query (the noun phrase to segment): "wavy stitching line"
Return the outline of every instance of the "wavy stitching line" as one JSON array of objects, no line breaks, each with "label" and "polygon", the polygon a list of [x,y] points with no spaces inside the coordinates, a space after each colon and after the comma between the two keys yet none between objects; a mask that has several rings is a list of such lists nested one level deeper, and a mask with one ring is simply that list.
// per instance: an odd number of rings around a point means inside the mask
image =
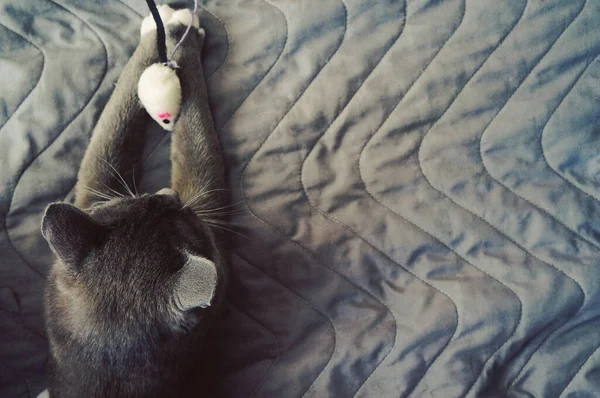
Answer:
[{"label": "wavy stitching line", "polygon": [[[465,207],[461,205],[444,192],[434,187],[423,170],[421,159],[421,151],[423,142],[430,131],[443,117],[450,108],[458,96],[458,94],[448,107],[432,127],[427,132],[423,138],[419,147],[419,153],[418,158],[420,167],[423,175],[428,184],[434,189],[439,192],[459,207],[465,210],[489,226],[503,236],[522,250],[527,254],[532,256],[542,263],[548,265],[561,273],[576,284],[582,297],[577,311],[568,320],[564,321],[567,322],[575,316],[581,309],[586,300],[586,294],[579,283],[565,272],[554,265],[544,261],[531,252],[527,250],[506,234],[495,227],[486,220]],[[488,359],[484,365],[480,373],[474,381],[466,395],[470,392],[472,388],[483,373],[485,366],[498,351],[507,344],[514,334],[514,332],[505,342],[502,346],[497,349]],[[577,14],[569,25],[580,15],[581,11],[585,8],[586,0]],[[474,75],[482,67],[489,58],[489,55],[486,61],[475,71]],[[556,43],[568,27],[568,25],[555,42]],[[510,391],[515,378],[507,390],[506,393]],[[532,73],[530,71],[524,80]],[[519,373],[521,373],[525,366],[525,364]],[[561,326],[559,325],[554,331],[555,331]],[[543,343],[543,341],[538,348],[539,349]],[[519,322],[520,325],[521,320]]]},{"label": "wavy stitching line", "polygon": [[[273,226],[272,226],[253,212],[246,198],[243,181],[244,181],[244,175],[248,167],[252,162],[274,132],[300,99],[302,98],[307,89],[328,64],[338,51],[345,39],[347,31],[348,19],[348,12],[347,7],[343,0],[340,0],[345,12],[345,21],[342,39],[334,52],[330,55],[321,68],[314,76],[295,101],[291,105],[287,112],[283,116],[272,131],[265,138],[240,173],[240,191],[242,199],[250,214],[256,219],[268,227],[282,237],[288,240],[303,251],[318,264],[330,269],[357,288],[358,286],[332,268],[318,261],[315,255],[303,246],[286,236]],[[309,390],[323,372],[329,365],[336,349],[333,350],[327,364],[316,377],[303,395]],[[270,69],[278,62],[279,59],[272,65]],[[286,46],[287,40],[288,35],[286,35]],[[333,326],[335,324],[330,319]],[[283,52],[283,48],[280,55],[280,57]],[[286,19],[286,27],[287,25],[287,17]],[[268,71],[263,78],[267,75]],[[225,127],[228,121],[223,128]]]},{"label": "wavy stitching line", "polygon": [[[425,173],[421,159],[421,150],[426,139],[431,131],[446,114],[463,91],[471,81],[483,67],[491,57],[501,46],[523,19],[529,2],[525,0],[525,4],[518,19],[494,47],[480,65],[475,70],[444,111],[436,121],[427,131],[421,140],[417,154],[417,158],[421,172],[425,180],[433,189],[439,192],[456,204],[455,200],[450,199],[449,195],[433,186]],[[500,350],[513,338],[523,320],[523,302],[517,293],[498,278],[494,277],[473,264],[471,264],[501,284],[508,289],[516,296],[519,301],[519,319],[512,332],[508,337],[485,361],[482,365],[478,375],[473,380],[463,397],[467,396],[480,378],[487,364],[496,354]],[[481,219],[478,215],[474,217]]]},{"label": "wavy stitching line", "polygon": [[[371,71],[359,86],[344,108],[338,114],[326,129],[323,135],[318,139],[314,143],[303,160],[303,164],[300,170],[300,180],[302,187],[304,193],[310,206],[324,217],[338,224],[362,240],[391,262],[397,265],[411,275],[433,289],[439,292],[448,298],[454,307],[456,319],[456,323],[453,334],[446,344],[440,351],[440,353],[447,347],[458,329],[460,320],[456,304],[452,298],[445,292],[441,289],[437,288],[425,280],[421,278],[404,266],[390,257],[367,238],[363,236],[357,231],[334,217],[329,216],[323,211],[316,207],[311,200],[306,187],[303,182],[303,171],[308,159],[316,146],[325,135],[331,126],[337,119],[359,91],[364,83],[374,71],[387,54],[395,45],[403,32],[405,24],[392,45],[385,52]],[[355,396],[362,388],[388,356],[394,348],[396,343],[396,339],[394,336],[394,343],[388,353],[377,365],[373,371],[363,382],[356,391]],[[428,234],[434,239],[439,242],[434,236],[408,220],[402,217],[412,225]],[[452,252],[456,254],[451,248],[442,243],[446,247]],[[406,1],[404,9],[406,12]],[[470,264],[467,260],[463,260]],[[407,14],[404,14],[405,19]],[[444,46],[445,42],[440,49]]]},{"label": "wavy stitching line", "polygon": [[230,52],[231,36],[229,31],[226,25],[222,19],[204,7],[201,8],[206,12],[211,15],[220,22],[224,29],[226,34],[227,48],[226,56],[216,69],[211,75],[206,78],[207,83],[217,74],[226,63],[229,58]]},{"label": "wavy stitching line", "polygon": [[20,373],[10,368],[2,363],[0,363],[0,366],[15,374],[24,381],[27,387],[28,391],[28,397],[30,398],[32,397],[31,388],[31,387],[27,379]]},{"label": "wavy stitching line", "polygon": [[581,373],[585,366],[590,360],[594,354],[600,350],[600,344],[590,355],[582,365],[580,366],[578,370],[565,387],[558,395],[558,397],[562,396],[564,393],[571,385],[574,381],[577,376]]},{"label": "wavy stitching line", "polygon": [[[396,105],[384,120],[380,124],[375,132],[366,139],[359,153],[358,165],[359,177],[367,195],[380,204],[389,211],[412,225],[418,229],[429,235],[434,239],[446,247],[460,258],[463,258],[448,246],[436,238],[425,229],[417,225],[402,215],[394,211],[377,199],[369,192],[362,176],[362,170],[361,165],[362,155],[366,147],[370,141],[399,105],[405,96],[398,100]],[[417,381],[413,387],[405,392],[403,396],[408,396],[416,387],[436,360],[452,341],[457,332],[460,321],[456,304],[452,298],[442,291],[429,284],[429,283],[413,274],[417,278],[449,298],[454,306],[457,319],[457,323],[453,334],[444,347],[433,357],[431,362]],[[463,22],[466,12],[466,0],[463,0],[460,20],[453,31],[444,42],[425,66],[419,76],[411,83],[406,92],[409,92],[422,75],[429,67],[449,41],[459,29]],[[385,255],[382,250],[376,249],[379,251]],[[316,207],[315,210],[320,211]],[[469,263],[464,258],[463,260]],[[408,272],[413,273],[407,270]]]},{"label": "wavy stitching line", "polygon": [[575,83],[569,90],[565,96],[560,102],[558,107],[553,111],[548,120],[544,126],[542,130],[541,140],[542,154],[544,159],[549,168],[562,179],[579,191],[585,195],[593,199],[597,202],[600,202],[600,198],[593,193],[588,192],[567,179],[564,175],[554,168],[550,163],[547,156],[544,143],[544,136],[548,125],[550,121],[558,109],[562,106],[565,99],[571,92],[574,87],[579,81],[585,72],[586,73],[590,66],[598,60],[598,54],[584,70],[580,75]]},{"label": "wavy stitching line", "polygon": [[18,314],[0,307],[0,314],[2,314],[11,320],[16,324],[21,327],[25,329],[44,340],[46,339],[43,333],[37,330],[31,326],[25,323],[26,322],[22,319],[22,308],[19,308]]},{"label": "wavy stitching line", "polygon": [[[600,249],[600,245],[589,238],[578,232],[574,229],[568,226],[554,215],[548,210],[540,205],[535,204],[527,198],[518,194],[514,189],[505,184],[499,179],[495,178],[491,173],[489,167],[487,167],[484,155],[481,146],[481,139],[480,137],[479,147],[479,151],[483,167],[485,171],[490,177],[494,181],[512,193],[518,198],[521,199],[537,210],[541,213],[554,220],[570,232],[570,235],[580,238],[591,246]],[[587,196],[591,196],[567,180],[561,175],[554,170],[553,171],[562,179],[566,180],[569,186],[573,186],[578,190],[582,192]],[[545,155],[542,148],[542,154],[547,164],[548,163]],[[551,170],[552,167],[548,165]]]},{"label": "wavy stitching line", "polygon": [[[360,152],[359,159],[359,166],[358,168],[361,181],[365,188],[365,192],[373,199],[391,212],[427,234],[467,263],[503,286],[519,301],[519,319],[506,341],[510,340],[514,335],[522,321],[523,311],[523,303],[518,294],[517,294],[503,282],[469,261],[464,257],[454,250],[444,242],[437,238],[425,228],[416,224],[401,214],[393,210],[372,194],[362,176],[362,156],[368,144],[379,131],[381,127],[394,112],[402,101],[401,98],[393,109],[372,136],[367,140]],[[438,352],[425,371],[410,390],[406,391],[406,396],[410,395],[416,388],[427,372],[454,338],[454,334],[444,348]],[[492,50],[490,54],[494,53],[502,44],[522,18],[527,7],[527,1],[525,1],[525,5],[518,20],[514,24],[500,40]],[[446,44],[458,29],[458,27],[446,41],[427,65],[419,77],[412,83],[407,92],[411,90],[416,82],[422,77],[424,71],[429,67]],[[463,88],[467,85],[479,70],[486,62],[489,58],[489,55],[474,72],[465,84]],[[462,87],[440,118],[443,116],[462,91]],[[426,181],[431,185],[424,173],[419,160],[419,165],[421,172],[424,176]],[[466,12],[466,0],[463,12],[463,19]],[[485,367],[486,360],[481,368]],[[476,378],[473,383],[477,380]]]},{"label": "wavy stitching line", "polygon": [[[422,167],[421,158],[420,153],[421,155],[421,148],[422,148],[426,138],[429,133],[433,128],[443,117],[458,97],[460,95],[457,95],[444,112],[436,122],[427,132],[423,138],[419,147],[419,154],[418,158],[419,160],[419,164],[426,181],[427,181],[430,186],[447,197],[453,202],[458,205],[458,203],[453,200],[444,192],[443,192],[435,187],[433,185],[429,180],[425,174]],[[579,10],[577,14],[569,24],[563,31],[555,41],[542,56],[541,56],[539,61],[532,68],[528,74],[523,80],[523,83],[526,79],[528,75],[529,76],[530,75],[532,71],[546,55],[560,38],[568,28],[577,18],[578,17],[585,6],[585,2],[584,2],[581,9]],[[505,341],[505,343],[500,346],[488,359],[484,364],[480,373],[474,381],[465,395],[465,396],[468,395],[471,390],[483,373],[483,371],[486,365],[491,359],[495,354],[507,344],[514,334],[514,333]],[[561,272],[564,274],[570,279],[574,281],[579,287],[580,292],[582,293],[584,298],[583,299],[580,307],[579,308],[580,310],[585,301],[585,297],[586,297],[585,293],[578,282],[564,273],[565,272]],[[471,77],[469,80],[470,81],[483,65],[486,63],[490,56],[488,56],[488,58],[482,64],[475,72]],[[496,180],[491,175],[485,166],[483,159],[483,155],[482,158],[482,163],[484,168],[493,180]],[[481,138],[480,139],[480,144],[486,129],[490,125],[493,120],[493,118],[488,125],[484,129],[484,133],[483,133]],[[492,226],[495,229],[503,235],[508,238],[508,236]],[[517,89],[513,93],[507,102],[508,103],[516,91],[518,91],[518,86]],[[469,211],[472,214],[476,217],[482,220],[484,219],[480,217]],[[549,265],[551,265],[543,261],[536,256],[534,256],[534,257],[543,262]],[[524,10],[519,21],[521,20],[524,14],[525,10]],[[460,205],[458,206],[461,207],[466,210],[468,210],[466,208]],[[501,41],[496,48],[503,43]],[[552,267],[558,270],[559,269],[552,265]],[[463,85],[463,90],[466,85],[466,83],[464,87]],[[511,30],[511,32],[514,28],[514,26]],[[522,84],[522,82],[519,86],[519,88]],[[459,93],[462,92],[462,88]],[[520,248],[524,250],[524,248],[522,247]],[[522,319],[520,319],[519,323],[520,323]],[[519,196],[515,194],[518,198]],[[535,207],[532,203],[531,205]],[[490,225],[491,226],[492,225],[488,223],[488,225]],[[515,330],[514,332],[516,332],[516,328]],[[587,239],[583,239],[586,240],[587,242]],[[528,251],[525,250],[527,253]],[[549,337],[552,333],[548,336]],[[523,369],[522,367],[521,372]],[[513,243],[515,243],[514,240]],[[481,150],[481,145],[480,148]]]},{"label": "wavy stitching line", "polygon": [[[314,305],[307,301],[275,278],[259,268],[253,264],[239,253],[233,252],[233,256],[234,255],[253,268],[257,271],[262,274],[287,291],[296,299],[312,309],[312,310],[320,315],[328,321],[330,325],[333,330],[333,348],[328,359],[328,363],[331,361],[337,345],[337,335],[335,326],[333,322],[329,317],[314,306]],[[327,364],[319,373],[319,376],[327,366]],[[314,383],[314,382],[308,387],[307,392]],[[307,393],[305,392],[303,395]]]},{"label": "wavy stitching line", "polygon": [[40,72],[36,80],[36,84],[32,88],[23,98],[19,103],[15,109],[2,125],[0,126],[0,130],[9,122],[13,115],[17,113],[22,104],[27,100],[32,92],[36,89],[40,82],[43,73],[45,68],[45,55],[41,48],[32,41],[25,36],[20,34],[12,29],[6,25],[0,22],[0,25],[12,32],[16,35],[20,37],[32,45],[39,53],[42,57],[42,64]]},{"label": "wavy stitching line", "polygon": [[66,125],[65,129],[50,141],[23,169],[20,174],[14,187],[9,206],[4,222],[4,227],[6,231],[7,240],[16,254],[23,262],[25,264],[41,277],[45,279],[42,273],[33,267],[21,254],[14,244],[10,235],[8,227],[8,217],[11,211],[15,193],[22,178],[26,171],[64,132],[89,104],[99,89],[106,76],[108,65],[108,53],[106,45],[99,34],[92,28],[92,26],[83,19],[62,5],[53,0],[46,0],[51,3],[52,3],[66,11],[74,17],[82,22],[89,27],[90,31],[96,36],[103,47],[104,57],[104,71],[96,87],[87,101],[78,112],[73,115],[71,119]]},{"label": "wavy stitching line", "polygon": [[[586,295],[579,283],[557,267],[542,260],[532,253],[529,252],[506,234],[497,229],[484,219],[478,216],[471,211],[456,202],[452,199],[444,192],[434,187],[425,174],[422,166],[420,152],[421,154],[422,143],[427,135],[439,120],[441,120],[451,106],[462,91],[462,88],[444,112],[438,119],[436,123],[429,129],[423,138],[419,147],[419,154],[418,159],[420,168],[424,178],[431,187],[445,196],[451,201],[488,225],[517,246],[521,248],[524,252],[539,260],[539,261],[548,265],[555,269],[576,283],[582,296],[581,302],[577,312],[582,308]],[[522,320],[522,313],[521,311],[519,322],[513,331],[513,332],[501,347],[493,354],[492,354],[484,364],[480,373],[474,381],[467,393],[468,394],[475,383],[480,377],[487,362],[512,338]],[[518,21],[506,34],[492,51],[491,54],[500,46],[512,31],[518,22]],[[463,87],[464,88],[472,78],[488,60],[489,55],[476,70]],[[365,183],[366,190],[373,198],[394,213],[394,211],[388,207],[372,195]],[[498,279],[494,278],[503,285],[508,288],[505,284]],[[523,17],[526,6],[523,11],[519,20]],[[363,152],[361,151],[360,159],[362,159]],[[585,2],[584,5],[578,14],[578,15],[585,6]],[[361,170],[359,159],[359,171]],[[512,292],[518,297],[514,291]],[[362,172],[361,174],[361,180],[362,178]],[[522,302],[519,297],[519,301]],[[513,290],[509,288],[509,290]]]},{"label": "wavy stitching line", "polygon": [[[255,396],[256,394],[264,384],[271,371],[279,358],[280,350],[279,344],[273,332],[264,325],[261,324],[271,335],[276,345],[276,358],[272,360],[272,361],[267,371],[263,377],[249,396],[251,398]],[[249,314],[246,314],[253,319]],[[260,324],[256,319],[255,321]]]},{"label": "wavy stitching line", "polygon": [[[581,237],[585,241],[591,244],[592,246],[600,248],[599,246],[591,242],[582,235],[573,230],[556,218],[548,211],[534,204],[525,198],[518,195],[518,194],[498,180],[493,177],[486,166],[481,146],[483,138],[492,122],[505,107],[522,85],[531,73],[549,52],[560,38],[560,37],[577,18],[584,8],[586,3],[584,1],[584,5],[575,17],[551,46],[534,66],[529,73],[513,93],[499,112],[485,128],[479,142],[479,151],[483,167],[492,180],[496,181],[510,191],[516,196],[524,200],[535,208],[537,208],[554,219],[559,223],[576,235]],[[547,340],[559,330],[563,325],[559,326],[545,338],[543,340],[539,346],[532,354],[527,362],[522,367],[517,375],[509,385],[506,393],[510,392],[516,382],[528,364],[535,354],[547,341]],[[580,311],[583,306],[583,303],[581,308],[571,317],[565,323],[574,318]],[[543,143],[542,145],[542,153],[545,160],[545,155],[543,152]],[[543,131],[542,133],[542,140],[543,138]]]},{"label": "wavy stitching line", "polygon": [[[251,158],[242,169],[240,183],[240,191],[242,199],[249,212],[254,218],[268,227],[280,236],[288,240],[295,246],[304,252],[318,264],[329,269],[353,286],[364,293],[383,306],[392,317],[397,325],[395,317],[392,312],[388,307],[369,292],[359,286],[350,279],[333,268],[319,261],[316,256],[302,245],[288,237],[276,228],[256,215],[251,209],[246,196],[243,183],[244,179],[243,177],[248,167],[266,143],[271,135],[294,107],[297,102],[302,98],[307,89],[327,65],[340,48],[346,36],[348,17],[347,7],[343,0],[340,1],[344,8],[346,21],[345,22],[343,37],[338,47],[331,55],[320,70],[316,74],[307,86],[278,123],[273,130],[264,140]],[[334,353],[333,351],[328,362],[324,369],[319,373],[308,389],[312,387],[316,381],[329,365]]]},{"label": "wavy stitching line", "polygon": [[257,88],[274,67],[280,60],[283,54],[286,47],[289,36],[289,28],[288,21],[283,11],[268,0],[261,0],[269,5],[280,13],[283,18],[285,22],[286,30],[286,34],[282,48],[276,59],[270,67],[266,70],[264,74],[261,78],[250,91],[242,101],[238,107],[233,110],[233,111],[226,121],[216,134],[219,134],[226,128],[237,112],[241,108],[251,95]]},{"label": "wavy stitching line", "polygon": [[[459,327],[460,319],[455,301],[443,290],[434,286],[411,271],[406,267],[390,257],[382,250],[377,247],[368,239],[359,234],[359,232],[333,217],[329,216],[312,204],[308,198],[310,206],[327,219],[336,223],[362,240],[382,256],[408,273],[431,288],[437,291],[449,299],[454,308],[454,310],[456,321],[452,335],[448,341],[440,351],[441,352],[448,346]],[[359,393],[362,388],[393,350],[395,348],[397,332],[397,321],[392,312],[392,315],[396,323],[396,327],[394,331],[394,343],[386,355],[381,360],[373,370],[372,372],[361,384],[354,395],[355,396]],[[410,224],[425,232],[436,240],[431,234],[409,221]]]},{"label": "wavy stitching line", "polygon": [[[506,234],[495,227],[490,223],[482,217],[478,216],[473,212],[452,199],[449,195],[433,186],[433,185],[426,176],[422,166],[421,159],[421,150],[423,146],[423,142],[431,130],[435,125],[435,123],[427,132],[423,138],[419,147],[419,154],[418,158],[419,162],[419,166],[424,177],[428,184],[434,189],[439,192],[446,197],[452,202],[461,208],[465,210],[491,227],[522,250],[538,260],[543,263],[550,266],[570,279],[578,286],[579,291],[582,296],[578,309],[566,322],[574,317],[581,309],[586,300],[586,296],[585,292],[579,283],[574,279],[568,275],[562,270],[558,268],[554,265],[542,260],[534,254],[530,252],[520,245],[514,240]],[[481,371],[465,395],[466,396],[471,390],[479,378],[480,378],[487,363],[490,360],[507,344],[512,337],[512,335],[505,341],[488,359],[485,363]],[[569,24],[563,31],[559,36],[554,43],[556,43],[564,33],[567,29],[577,18],[581,13],[581,11],[585,8],[586,0],[577,14]],[[446,110],[438,119],[436,123],[439,122],[450,108],[458,96],[458,94]],[[518,374],[517,377],[509,386],[506,392],[507,394],[510,390],[514,382],[518,378]],[[535,67],[524,77],[523,81],[525,81]],[[519,376],[525,367],[525,364],[519,373]],[[554,44],[546,51],[548,52],[552,48]],[[558,330],[561,326],[559,325],[554,331]],[[539,63],[545,55],[537,62]],[[538,348],[539,349],[543,343],[543,341]],[[522,323],[520,319],[519,324]],[[548,337],[553,333],[552,331]],[[483,66],[483,64],[479,67]],[[494,178],[490,176],[492,179]],[[485,134],[485,128],[484,131]]]},{"label": "wavy stitching line", "polygon": [[[325,218],[338,224],[359,238],[372,247],[375,251],[380,253],[385,258],[392,263],[402,268],[415,277],[420,280],[417,276],[395,261],[373,245],[369,240],[364,238],[354,230],[334,218],[329,217],[323,212],[313,205],[305,187],[303,180],[303,174],[304,166],[309,156],[320,139],[319,137],[308,151],[306,156],[302,161],[299,172],[299,179],[303,192],[308,204]],[[338,114],[324,131],[326,133],[335,120],[337,119],[359,91],[364,84],[393,47],[395,46],[402,34],[406,25],[406,1],[404,1],[403,14],[402,13],[403,20],[402,27],[391,44],[382,55],[371,70],[365,77],[350,98],[344,107],[341,108]],[[361,389],[395,348],[397,337],[397,320],[390,308],[381,301],[377,300],[384,305],[394,320],[394,329],[393,342],[391,348],[378,363],[372,371],[357,388],[354,396],[356,396]],[[454,304],[456,317],[458,323],[458,314]],[[424,282],[435,290],[432,286]]]},{"label": "wavy stitching line", "polygon": [[[536,259],[542,263],[547,265],[554,269],[567,278],[573,281],[577,286],[581,296],[580,303],[576,313],[578,313],[586,299],[586,295],[582,288],[580,284],[564,272],[555,266],[542,260],[538,257],[532,253],[528,251],[514,240],[495,227],[489,222],[483,218],[474,213],[470,210],[454,201],[454,200],[447,196],[441,191],[438,192],[442,193],[449,200],[460,208],[466,211],[494,230],[498,233],[516,246],[523,250],[525,254],[530,256]],[[486,363],[505,345],[506,345],[512,336],[512,334],[507,341],[490,357]],[[423,176],[429,185],[433,186],[426,176]],[[483,368],[479,375],[475,381],[480,377],[483,372]],[[575,316],[575,314],[569,318],[569,320]]]},{"label": "wavy stitching line", "polygon": [[240,313],[244,315],[270,334],[272,340],[275,344],[276,350],[276,355],[274,359],[272,359],[270,364],[265,374],[261,379],[255,388],[251,393],[248,398],[254,397],[256,393],[264,383],[272,368],[279,358],[280,348],[278,341],[273,332],[261,322],[247,312],[243,310],[238,306],[227,300],[231,307],[236,309]]},{"label": "wavy stitching line", "polygon": [[[547,214],[576,235],[581,237],[585,241],[596,247],[600,247],[591,242],[587,239],[567,226],[547,211],[546,210],[535,205],[525,198],[518,195],[518,194],[498,180],[491,174],[486,166],[481,146],[484,137],[489,127],[510,101],[534,70],[543,60],[566,31],[579,16],[587,4],[587,0],[586,0],[578,12],[548,49],[541,55],[539,60],[535,63],[528,73],[513,92],[499,111],[485,127],[479,141],[479,151],[484,169],[493,181],[495,181],[506,188],[516,196],[524,200],[532,206]],[[507,393],[511,390],[514,384],[533,356],[555,332],[559,330],[561,326],[558,326],[555,330],[548,335],[541,343],[539,347],[534,351],[528,361],[523,366],[515,378],[510,384],[506,392]],[[585,294],[579,283],[572,278],[568,277],[578,284],[585,299]],[[578,310],[570,319],[574,318],[579,312]],[[502,347],[500,347],[492,356],[496,354]],[[580,310],[583,306],[583,302],[581,306]]]},{"label": "wavy stitching line", "polygon": [[[569,89],[567,93],[563,98],[560,103],[557,107],[552,113],[548,121],[544,127],[545,128],[554,114],[562,104],[566,98],[571,92],[573,88],[574,88],[584,75],[592,64],[597,60],[600,55],[597,55],[586,67],[573,84]],[[563,390],[564,391],[582,369],[583,365],[578,371],[571,379],[567,385]],[[600,348],[600,342],[596,349],[589,356],[584,363],[588,361],[593,354]],[[547,341],[554,332],[548,336],[542,344],[543,344]],[[544,154],[544,158],[547,164],[549,165],[545,156]],[[541,139],[543,139],[543,129],[542,131],[542,135]],[[517,377],[521,375],[522,369],[521,371]],[[557,173],[560,177],[565,178],[561,176]],[[513,383],[514,385],[514,380],[511,386],[511,388]],[[525,364],[529,363],[529,361]],[[543,149],[543,143],[542,146]]]},{"label": "wavy stitching line", "polygon": [[115,0],[125,6],[126,8],[130,9],[133,13],[138,15],[141,18],[145,18],[143,17],[145,16],[138,12],[133,8],[123,1],[121,0]]},{"label": "wavy stitching line", "polygon": [[[492,175],[489,167],[487,167],[481,144],[488,130],[489,127],[510,101],[524,83],[527,78],[540,63],[559,40],[562,35],[562,33],[539,59],[508,99],[499,111],[485,127],[479,141],[479,152],[485,172],[489,175],[491,179],[511,192],[517,197],[522,199],[534,208],[547,215],[575,235],[596,248],[600,249],[600,245],[567,225],[552,214],[541,205],[537,205],[528,199],[520,195],[514,190]],[[542,130],[541,142],[542,150],[542,154],[547,164],[561,179],[565,180],[568,184],[573,186],[588,196],[591,196],[574,185],[553,169],[549,164],[545,155],[543,147],[543,132]],[[571,24],[577,19],[584,7],[582,7],[580,11],[564,30],[563,33],[564,34]],[[548,122],[558,108],[558,106],[552,113],[545,126],[547,126]]]},{"label": "wavy stitching line", "polygon": [[[21,37],[28,42],[37,49],[42,56],[42,66],[40,74],[36,83],[34,87],[29,92],[22,100],[11,115],[10,115],[2,126],[0,126],[0,131],[19,110],[24,103],[37,88],[42,78],[46,65],[46,59],[44,52],[34,43],[25,36],[18,33],[7,26],[3,24],[0,24],[10,31]],[[8,223],[7,219],[10,211],[10,204],[9,208],[5,216],[4,225],[6,232],[7,239],[9,243],[20,259],[36,274],[44,279],[43,274],[26,261],[21,254],[16,248],[11,239],[8,229]],[[11,204],[13,199],[14,193],[16,189],[16,184],[11,197]]]}]

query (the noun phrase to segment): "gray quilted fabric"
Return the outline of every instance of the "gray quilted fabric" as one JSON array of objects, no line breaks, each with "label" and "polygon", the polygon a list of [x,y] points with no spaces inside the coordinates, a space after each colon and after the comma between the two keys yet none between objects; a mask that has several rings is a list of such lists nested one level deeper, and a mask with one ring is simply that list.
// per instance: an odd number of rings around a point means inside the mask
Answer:
[{"label": "gray quilted fabric", "polygon": [[[204,58],[214,119],[226,152],[230,186],[241,210],[234,216],[233,284],[214,345],[223,359],[218,363],[220,387],[229,397],[600,397],[600,0],[207,0],[201,18],[208,35]],[[42,213],[48,202],[71,199],[77,169],[94,124],[138,40],[139,23],[148,10],[143,0],[0,0],[0,397],[33,397],[45,387],[44,364],[47,349],[41,311],[42,286],[52,256],[38,230]],[[148,132],[142,189],[151,191],[169,184],[168,134],[153,126]]]}]

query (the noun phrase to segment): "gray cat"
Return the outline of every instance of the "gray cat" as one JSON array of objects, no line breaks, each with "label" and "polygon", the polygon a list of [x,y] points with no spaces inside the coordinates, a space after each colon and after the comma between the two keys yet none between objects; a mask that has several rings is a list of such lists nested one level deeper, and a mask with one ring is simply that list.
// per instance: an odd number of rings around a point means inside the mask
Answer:
[{"label": "gray cat", "polygon": [[[42,222],[42,233],[57,257],[48,277],[45,300],[46,326],[50,348],[48,391],[51,397],[171,397],[198,396],[201,391],[207,332],[223,298],[227,272],[227,262],[221,236],[211,227],[225,221],[217,217],[227,205],[223,160],[210,112],[200,57],[204,31],[192,28],[175,58],[182,90],[182,107],[172,135],[172,187],[153,194],[138,195],[131,192],[133,172],[140,163],[145,127],[150,120],[136,93],[138,80],[145,68],[157,61],[156,29],[142,35],[140,44],[124,69],[116,88],[98,122],[82,162],[75,191],[75,205],[55,203],[48,206]],[[168,53],[187,28],[178,22],[166,22]]]}]

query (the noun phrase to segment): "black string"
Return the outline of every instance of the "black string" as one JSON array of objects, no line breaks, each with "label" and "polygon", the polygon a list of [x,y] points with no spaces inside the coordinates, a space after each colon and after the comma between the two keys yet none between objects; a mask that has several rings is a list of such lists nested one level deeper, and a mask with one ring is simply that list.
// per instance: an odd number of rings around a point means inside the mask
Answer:
[{"label": "black string", "polygon": [[158,56],[161,63],[166,64],[168,60],[167,61],[166,48],[166,39],[164,26],[157,8],[155,2],[152,0],[145,0],[149,8],[157,26],[157,38]]}]

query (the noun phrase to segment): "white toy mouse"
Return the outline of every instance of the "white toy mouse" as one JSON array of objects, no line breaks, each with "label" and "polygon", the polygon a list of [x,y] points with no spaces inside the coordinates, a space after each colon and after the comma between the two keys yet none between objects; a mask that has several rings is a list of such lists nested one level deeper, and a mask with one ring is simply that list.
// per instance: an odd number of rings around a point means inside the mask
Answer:
[{"label": "white toy mouse", "polygon": [[150,116],[162,126],[165,130],[172,131],[180,111],[182,98],[180,81],[174,69],[164,64],[157,63],[148,67],[141,75],[138,85],[138,95],[140,100]]},{"label": "white toy mouse", "polygon": [[[149,115],[167,131],[173,131],[180,112],[182,99],[181,85],[175,69],[177,65],[172,59],[174,54],[193,26],[199,29],[199,20],[197,14],[198,0],[194,0],[194,11],[186,10],[173,10],[169,7],[164,5],[157,8],[152,2],[148,2],[152,11],[152,17],[148,17],[142,22],[141,31],[142,35],[151,30],[158,29],[157,42],[160,62],[151,65],[141,74],[138,84],[138,97]],[[180,23],[188,26],[180,41],[173,50],[169,60],[166,56],[166,50],[163,20],[169,23]]]}]

